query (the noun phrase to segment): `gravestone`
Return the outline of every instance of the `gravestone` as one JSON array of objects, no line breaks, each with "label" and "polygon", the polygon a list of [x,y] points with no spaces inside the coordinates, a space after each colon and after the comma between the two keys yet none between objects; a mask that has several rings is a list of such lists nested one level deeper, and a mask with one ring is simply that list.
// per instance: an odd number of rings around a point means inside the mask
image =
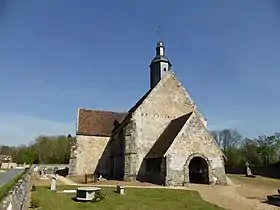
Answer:
[{"label": "gravestone", "polygon": [[57,177],[54,175],[52,176],[51,185],[51,189],[50,187],[51,191],[52,191],[56,190],[56,181]]},{"label": "gravestone", "polygon": [[252,174],[249,163],[247,161],[246,164],[246,177],[250,177],[254,178],[256,176]]},{"label": "gravestone", "polygon": [[117,186],[117,193],[123,195],[124,193],[124,186],[118,185]]},{"label": "gravestone", "polygon": [[47,176],[46,170],[44,169],[43,168],[40,172],[40,173],[42,177],[39,179],[48,179]]},{"label": "gravestone", "polygon": [[11,202],[9,202],[9,204],[6,210],[12,210],[13,208]]},{"label": "gravestone", "polygon": [[79,187],[78,189],[77,187],[76,194],[76,200],[81,201],[90,201],[94,199],[96,195],[100,193],[101,188],[95,187]]}]

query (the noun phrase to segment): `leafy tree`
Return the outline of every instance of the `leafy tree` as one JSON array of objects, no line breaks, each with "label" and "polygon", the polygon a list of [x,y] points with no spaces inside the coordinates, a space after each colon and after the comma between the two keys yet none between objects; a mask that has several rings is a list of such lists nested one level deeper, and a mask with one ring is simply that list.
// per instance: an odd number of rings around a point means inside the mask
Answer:
[{"label": "leafy tree", "polygon": [[254,140],[247,138],[245,138],[242,147],[241,155],[243,159],[243,162],[249,162],[250,164],[259,165],[261,163],[261,159],[259,154],[258,151],[258,143]]},{"label": "leafy tree", "polygon": [[59,164],[66,164],[69,162],[70,154],[70,149],[71,145],[75,138],[69,138],[65,136],[59,135],[61,136],[38,136],[33,143],[32,141],[29,145],[21,145],[17,147],[13,147],[3,146],[0,147],[0,151],[5,151],[1,154],[12,155],[13,161],[19,163],[19,164],[26,163],[30,164],[31,163]]}]

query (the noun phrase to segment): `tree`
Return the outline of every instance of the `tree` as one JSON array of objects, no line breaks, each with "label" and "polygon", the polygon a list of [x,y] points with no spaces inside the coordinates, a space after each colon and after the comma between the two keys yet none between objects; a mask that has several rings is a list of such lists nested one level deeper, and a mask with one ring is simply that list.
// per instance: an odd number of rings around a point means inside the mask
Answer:
[{"label": "tree", "polygon": [[225,153],[228,149],[235,148],[236,148],[240,146],[243,140],[243,138],[241,134],[236,130],[226,129],[225,129],[221,131],[211,131],[211,133],[213,137],[217,143],[222,149]]},{"label": "tree", "polygon": [[260,155],[261,161],[262,164],[265,165],[273,163],[277,161],[279,161],[279,150],[280,140],[279,136],[275,135],[269,136],[265,136],[265,135],[263,136],[259,136],[259,137],[256,141],[258,145],[258,154]]},{"label": "tree", "polygon": [[75,137],[68,138],[68,137],[62,135],[58,136],[38,136],[33,143],[32,141],[29,145],[22,145],[15,147],[4,146],[0,147],[1,154],[12,155],[13,161],[19,163],[19,164],[26,163],[30,164],[33,163],[57,164],[65,164],[69,163],[71,146],[72,142],[75,141]]},{"label": "tree", "polygon": [[245,138],[242,147],[242,152],[241,156],[243,157],[243,162],[249,162],[251,164],[257,165],[261,164],[261,160],[260,156],[258,152],[258,143],[254,140],[247,138]]}]

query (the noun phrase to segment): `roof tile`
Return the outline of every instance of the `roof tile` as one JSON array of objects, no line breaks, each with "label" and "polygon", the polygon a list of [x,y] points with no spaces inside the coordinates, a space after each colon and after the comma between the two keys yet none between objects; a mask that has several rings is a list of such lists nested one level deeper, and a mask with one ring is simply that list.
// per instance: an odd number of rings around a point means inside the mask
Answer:
[{"label": "roof tile", "polygon": [[79,135],[86,135],[107,136],[111,136],[111,133],[114,127],[114,123],[116,120],[120,122],[125,118],[126,114],[127,113],[121,113],[109,111],[93,110],[83,109],[79,109],[78,120],[78,126],[76,134]]}]

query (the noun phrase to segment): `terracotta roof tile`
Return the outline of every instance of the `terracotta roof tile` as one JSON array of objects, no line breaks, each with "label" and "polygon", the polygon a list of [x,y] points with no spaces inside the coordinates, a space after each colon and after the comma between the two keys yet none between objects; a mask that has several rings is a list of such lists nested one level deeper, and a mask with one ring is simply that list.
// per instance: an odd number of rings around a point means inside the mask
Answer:
[{"label": "terracotta roof tile", "polygon": [[92,110],[84,109],[79,109],[78,118],[78,126],[76,134],[79,135],[86,135],[107,136],[111,136],[111,133],[114,127],[114,124],[116,120],[120,122],[125,118],[126,114],[127,113],[121,113],[109,111]]}]

